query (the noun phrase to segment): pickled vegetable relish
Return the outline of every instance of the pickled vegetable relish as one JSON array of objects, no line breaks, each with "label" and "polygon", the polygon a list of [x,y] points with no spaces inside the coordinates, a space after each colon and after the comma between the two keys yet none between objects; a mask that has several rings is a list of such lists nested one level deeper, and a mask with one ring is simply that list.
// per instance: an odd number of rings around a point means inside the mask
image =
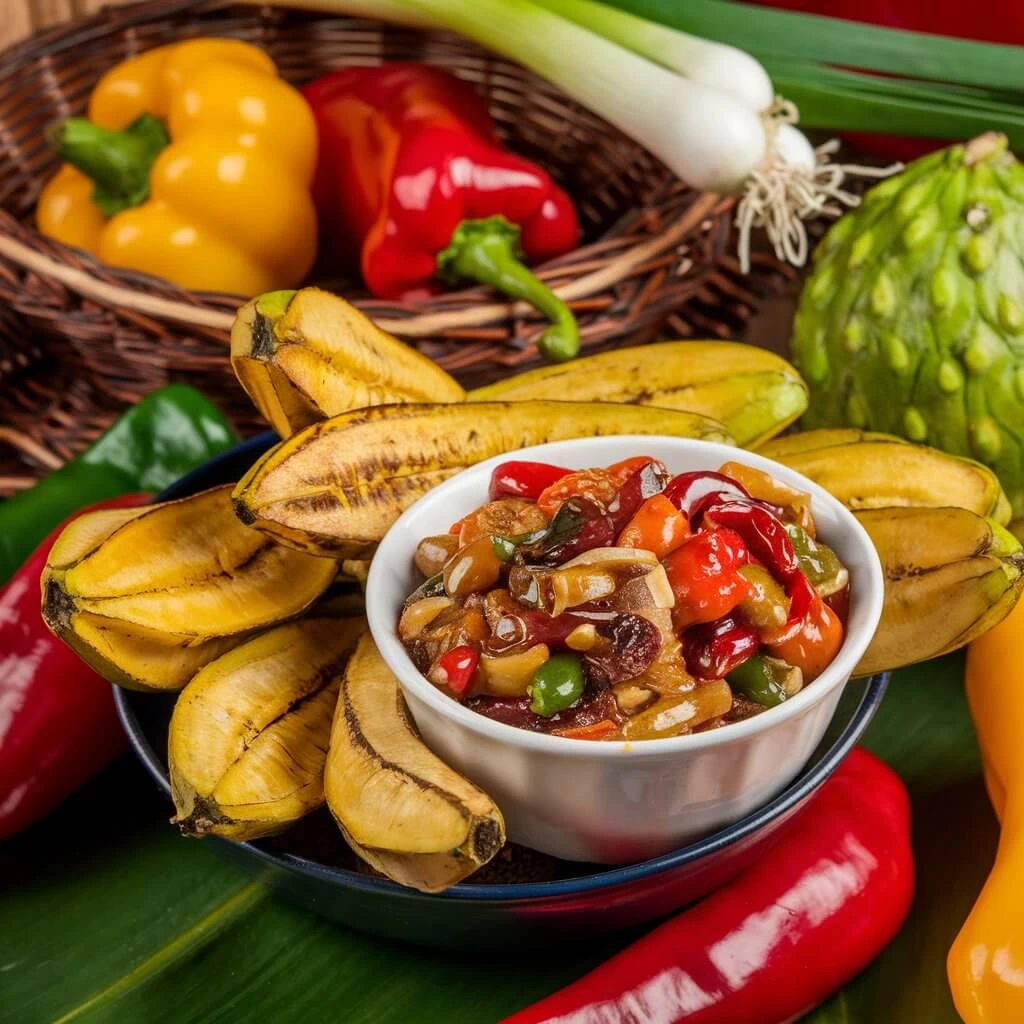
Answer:
[{"label": "pickled vegetable relish", "polygon": [[397,630],[413,661],[435,686],[480,714],[517,727],[581,739],[633,740],[666,737],[721,727],[784,702],[822,673],[843,644],[850,576],[833,551],[817,539],[809,496],[758,470],[730,461],[717,472],[691,472],[672,477],[660,461],[643,455],[607,467],[575,471],[535,462],[505,461],[492,475],[488,502],[452,526],[448,534],[423,538],[414,559],[425,580],[404,603]]}]

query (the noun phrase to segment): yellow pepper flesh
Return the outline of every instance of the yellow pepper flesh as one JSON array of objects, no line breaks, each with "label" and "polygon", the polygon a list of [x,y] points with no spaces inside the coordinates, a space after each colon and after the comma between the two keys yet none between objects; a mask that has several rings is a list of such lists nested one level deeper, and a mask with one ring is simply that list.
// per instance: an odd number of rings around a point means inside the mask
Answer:
[{"label": "yellow pepper flesh", "polygon": [[151,50],[112,69],[98,83],[89,102],[89,119],[101,128],[119,132],[146,112],[164,120],[172,141],[155,160],[149,175],[149,199],[106,219],[90,198],[92,184],[85,175],[66,164],[44,188],[36,209],[40,231],[62,242],[84,248],[111,265],[157,274],[187,288],[251,295],[296,284],[308,273],[316,254],[317,226],[310,190],[317,152],[316,126],[305,99],[277,76],[272,60],[261,50],[236,39],[196,39]]},{"label": "yellow pepper flesh", "polygon": [[995,863],[983,889],[951,949],[947,961],[947,973],[957,1011],[967,1024],[1013,1024],[1024,1021],[1024,663],[1021,659],[1021,638],[1024,634],[1024,602],[1019,602],[1007,620],[969,645],[966,674],[967,696],[981,747],[986,785],[1002,827]]}]

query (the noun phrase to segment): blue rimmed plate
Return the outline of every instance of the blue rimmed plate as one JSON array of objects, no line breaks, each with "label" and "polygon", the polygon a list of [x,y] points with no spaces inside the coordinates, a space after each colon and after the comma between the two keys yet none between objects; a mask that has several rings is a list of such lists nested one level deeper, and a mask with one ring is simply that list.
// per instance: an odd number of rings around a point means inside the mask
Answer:
[{"label": "blue rimmed plate", "polygon": [[[755,861],[861,738],[881,702],[888,683],[888,674],[850,684],[825,739],[795,781],[775,799],[731,826],[669,854],[640,863],[614,868],[546,862],[538,866],[525,853],[508,867],[520,878],[539,872],[549,880],[460,884],[440,895],[425,895],[347,866],[339,837],[324,814],[297,830],[293,837],[239,844],[213,839],[224,853],[245,870],[266,880],[312,911],[362,931],[432,946],[496,948],[555,943],[570,938],[609,933],[655,920],[714,890]],[[173,698],[115,689],[118,710],[135,752],[162,789],[170,794],[165,749]],[[187,475],[159,496],[163,500],[180,498],[239,478],[278,438],[268,433],[243,443]]]}]

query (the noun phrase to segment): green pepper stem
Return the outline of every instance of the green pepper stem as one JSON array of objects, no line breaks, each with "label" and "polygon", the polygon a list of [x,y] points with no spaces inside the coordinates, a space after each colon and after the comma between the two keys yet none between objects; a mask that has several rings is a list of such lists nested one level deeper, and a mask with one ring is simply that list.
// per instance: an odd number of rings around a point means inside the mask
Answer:
[{"label": "green pepper stem", "polygon": [[493,217],[488,219],[463,221],[457,228],[448,247],[438,255],[438,272],[447,279],[469,279],[490,285],[510,297],[528,302],[552,321],[552,325],[544,331],[537,344],[543,356],[553,361],[565,361],[577,355],[580,347],[578,326],[568,306],[534,275],[519,258],[518,247],[519,230],[502,217]]},{"label": "green pepper stem", "polygon": [[69,118],[48,131],[50,141],[63,161],[75,167],[95,183],[92,200],[108,216],[144,202],[149,194],[149,177],[153,162],[170,141],[162,122],[151,115],[144,114],[122,131],[114,131],[103,128],[82,117]]}]

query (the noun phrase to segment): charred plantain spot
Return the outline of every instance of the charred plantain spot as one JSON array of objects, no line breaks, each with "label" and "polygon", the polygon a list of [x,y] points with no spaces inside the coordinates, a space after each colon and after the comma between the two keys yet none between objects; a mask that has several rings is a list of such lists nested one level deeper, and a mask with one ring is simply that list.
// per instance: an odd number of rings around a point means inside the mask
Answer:
[{"label": "charred plantain spot", "polygon": [[243,498],[234,498],[232,503],[235,515],[242,524],[246,526],[251,526],[256,522],[257,518],[256,514],[250,509]]},{"label": "charred plantain spot", "polygon": [[183,835],[193,837],[201,837],[209,833],[218,825],[233,824],[232,820],[224,815],[217,804],[208,798],[195,794],[192,812],[184,818],[177,816],[170,819],[172,824],[177,824]]},{"label": "charred plantain spot", "polygon": [[284,503],[288,510],[308,512],[315,514],[332,512],[344,506],[342,501],[335,493],[326,490],[298,498],[292,499]]},{"label": "charred plantain spot", "polygon": [[473,859],[483,864],[490,860],[501,848],[503,844],[503,839],[498,822],[492,819],[488,818],[481,820],[474,826],[470,840]]},{"label": "charred plantain spot", "polygon": [[43,614],[46,621],[54,626],[64,629],[70,629],[71,618],[76,610],[75,602],[60,586],[55,580],[49,579],[46,584],[43,606]]},{"label": "charred plantain spot", "polygon": [[268,359],[273,355],[276,345],[272,321],[262,313],[257,312],[252,324],[252,335],[251,356],[255,359]]}]

